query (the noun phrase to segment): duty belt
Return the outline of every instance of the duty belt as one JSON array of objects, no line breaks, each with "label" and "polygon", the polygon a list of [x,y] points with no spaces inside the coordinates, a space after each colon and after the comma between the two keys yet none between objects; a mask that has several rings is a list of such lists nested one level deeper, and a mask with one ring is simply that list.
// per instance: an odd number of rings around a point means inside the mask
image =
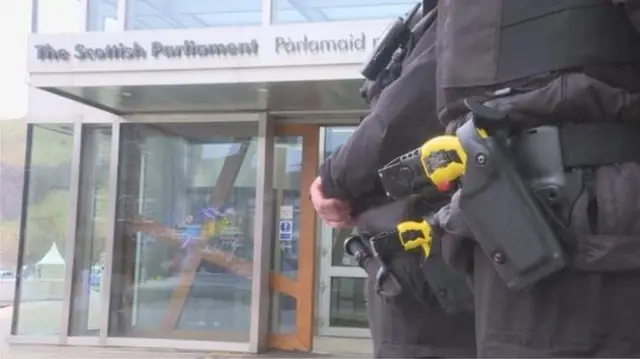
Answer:
[{"label": "duty belt", "polygon": [[414,286],[418,284],[407,278],[402,279],[408,279],[404,286],[420,305],[430,309],[437,300],[446,312],[452,314],[473,311],[474,303],[473,294],[465,278],[447,265],[439,254],[437,246],[431,251],[431,243],[429,244],[430,250],[435,256],[430,255],[428,260],[420,251],[421,247],[410,248],[414,246],[410,242],[424,235],[408,231],[393,230],[382,233],[370,238],[371,249],[381,266],[376,275],[376,289],[382,297],[392,297],[394,293],[387,293],[382,288],[392,282],[393,286],[401,287],[398,275],[393,273],[390,264],[390,260],[404,258],[412,260],[409,256],[416,256],[425,260],[420,266],[430,293],[428,297]]},{"label": "duty belt", "polygon": [[[640,161],[640,126],[636,124],[598,123],[580,124],[562,123],[557,126],[542,126],[525,130],[512,137],[510,146],[521,173],[536,196],[545,203],[552,205],[572,203],[580,193],[584,183],[588,191],[592,191],[592,170],[598,166]],[[563,211],[570,210],[566,205]]]},{"label": "duty belt", "polygon": [[[509,120],[508,115],[468,98],[465,103],[471,113],[481,118],[483,123],[481,127],[508,128],[514,133],[519,133],[515,138],[521,138],[534,133],[540,129],[553,127],[557,128],[557,138],[562,164],[565,168],[573,168],[597,166],[617,163],[634,162],[640,160],[640,123],[601,122],[593,123],[579,123],[565,122],[560,119],[557,123],[522,130],[520,125]],[[549,141],[543,142],[538,141],[537,144],[549,144]]]},{"label": "duty belt", "polygon": [[602,123],[591,123],[589,124],[560,124],[560,141],[563,165],[567,168],[585,167],[628,162],[634,162],[640,160],[640,124]]}]

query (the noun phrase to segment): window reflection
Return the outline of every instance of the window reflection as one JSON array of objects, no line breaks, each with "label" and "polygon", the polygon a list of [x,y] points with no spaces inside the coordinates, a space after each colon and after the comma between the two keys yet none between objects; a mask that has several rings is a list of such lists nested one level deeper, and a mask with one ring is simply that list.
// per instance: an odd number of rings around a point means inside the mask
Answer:
[{"label": "window reflection", "polygon": [[297,326],[296,322],[297,302],[296,298],[280,292],[274,292],[271,296],[271,300],[272,308],[270,313],[271,333],[281,335],[288,335],[295,334]]},{"label": "window reflection", "polygon": [[273,0],[273,23],[281,23],[324,22],[339,21],[364,20],[393,18],[402,15],[415,5],[415,1],[407,0],[385,0],[381,1],[355,0]]},{"label": "window reflection", "polygon": [[85,32],[86,26],[87,25],[84,21],[86,9],[86,3],[78,0],[35,0],[33,4],[35,13],[34,22],[32,28],[34,32],[42,34],[51,34],[72,33]]},{"label": "window reflection", "polygon": [[[356,233],[355,230],[349,229],[332,229],[331,230],[332,241],[331,262],[331,266],[348,266],[353,267],[357,266],[357,263],[353,257],[347,255],[344,251],[343,243],[348,237]],[[325,127],[324,152],[324,158],[328,157],[348,140],[357,127],[345,126],[337,126],[333,127]]]},{"label": "window reflection", "polygon": [[118,13],[117,8],[117,0],[89,0],[88,3],[87,26],[87,31],[112,31],[117,30],[117,17]]},{"label": "window reflection", "polygon": [[83,129],[81,162],[80,171],[80,185],[78,200],[78,212],[76,228],[76,238],[74,254],[71,306],[69,322],[69,334],[73,336],[94,336],[98,335],[101,313],[101,297],[100,293],[104,267],[105,251],[105,242],[109,232],[108,221],[108,184],[110,164],[111,128],[93,125],[85,125]]},{"label": "window reflection", "polygon": [[110,336],[135,336],[230,341],[248,341],[250,317],[256,167],[251,164],[255,156],[257,125],[253,123],[223,124],[186,124],[122,125],[116,236],[110,317]]},{"label": "window reflection", "polygon": [[274,251],[272,269],[277,272],[291,278],[296,278],[298,273],[300,232],[300,209],[302,166],[302,136],[283,136],[275,138],[273,180],[276,210],[275,215],[277,224],[274,228]]},{"label": "window reflection", "polygon": [[66,263],[64,257],[65,244],[68,234],[68,216],[71,198],[70,193],[70,182],[73,145],[73,125],[31,125],[27,135],[31,137],[31,143],[26,172],[27,178],[26,216],[24,219],[24,234],[22,238],[22,266],[19,270],[20,285],[16,294],[19,302],[15,312],[17,316],[15,334],[26,335],[48,335],[59,334],[59,319],[63,310],[64,284]]},{"label": "window reflection", "polygon": [[240,0],[230,1],[208,0],[129,0],[127,29],[133,30],[154,29],[206,28],[211,27],[256,25],[261,24],[261,0]]},{"label": "window reflection", "polygon": [[367,309],[364,294],[365,278],[337,277],[332,277],[331,282],[330,322],[330,326],[337,327],[364,328],[368,328],[368,322],[366,312]]},{"label": "window reflection", "polygon": [[324,151],[323,158],[327,158],[336,150],[345,143],[354,132],[357,127],[351,126],[336,126],[334,127],[326,127],[325,130]]}]

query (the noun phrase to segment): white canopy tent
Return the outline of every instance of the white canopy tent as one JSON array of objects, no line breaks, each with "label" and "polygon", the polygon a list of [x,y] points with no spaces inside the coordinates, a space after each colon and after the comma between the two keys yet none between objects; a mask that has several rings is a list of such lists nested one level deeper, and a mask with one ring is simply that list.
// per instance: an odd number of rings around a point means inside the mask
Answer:
[{"label": "white canopy tent", "polygon": [[65,267],[65,263],[64,259],[61,255],[59,250],[57,244],[54,242],[49,250],[45,255],[36,265],[41,278],[60,279],[64,278]]}]

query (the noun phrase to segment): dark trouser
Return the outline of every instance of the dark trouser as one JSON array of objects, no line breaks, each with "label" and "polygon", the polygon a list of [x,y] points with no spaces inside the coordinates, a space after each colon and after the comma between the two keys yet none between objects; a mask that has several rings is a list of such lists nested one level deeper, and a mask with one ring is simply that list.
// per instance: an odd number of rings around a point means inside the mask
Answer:
[{"label": "dark trouser", "polygon": [[[476,357],[474,318],[473,312],[451,315],[447,314],[440,306],[438,302],[430,292],[422,272],[420,255],[406,253],[392,261],[392,270],[403,284],[402,294],[392,298],[384,298],[375,292],[375,275],[371,275],[367,278],[366,293],[369,321],[374,347],[374,356],[378,358],[394,358]],[[379,263],[374,259],[369,259],[364,262],[368,273],[376,274]],[[416,289],[414,293],[408,289],[409,285]],[[423,298],[420,302],[417,297]]]}]

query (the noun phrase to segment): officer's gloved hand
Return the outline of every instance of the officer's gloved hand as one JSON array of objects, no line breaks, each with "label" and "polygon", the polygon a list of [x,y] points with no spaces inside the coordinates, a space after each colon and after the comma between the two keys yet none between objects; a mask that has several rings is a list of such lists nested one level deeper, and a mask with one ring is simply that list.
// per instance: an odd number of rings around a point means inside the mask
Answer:
[{"label": "officer's gloved hand", "polygon": [[460,191],[458,190],[452,197],[450,203],[444,206],[436,212],[432,219],[432,233],[440,243],[443,257],[448,264],[465,273],[469,273],[470,269],[469,267],[472,254],[468,249],[474,245],[473,236],[463,217],[459,207],[459,203]]}]

